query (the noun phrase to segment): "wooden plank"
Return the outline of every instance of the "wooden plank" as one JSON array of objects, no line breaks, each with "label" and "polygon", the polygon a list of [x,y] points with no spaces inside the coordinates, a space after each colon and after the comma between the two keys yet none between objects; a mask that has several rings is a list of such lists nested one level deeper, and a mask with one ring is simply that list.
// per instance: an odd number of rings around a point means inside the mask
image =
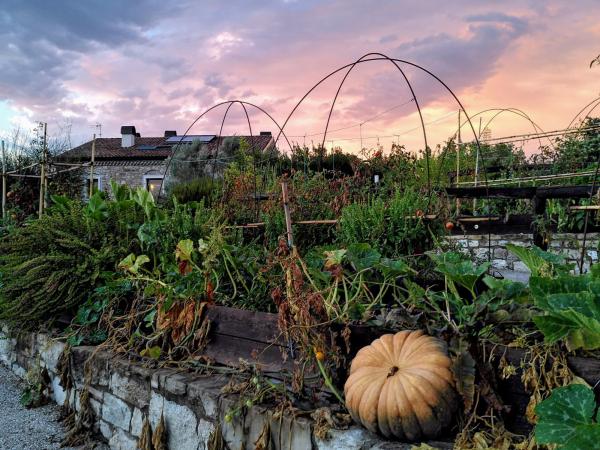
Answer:
[{"label": "wooden plank", "polygon": [[450,196],[454,196],[460,198],[506,198],[527,199],[532,198],[536,192],[536,187],[492,187],[478,186],[476,187],[446,187],[446,193]]},{"label": "wooden plank", "polygon": [[213,359],[220,364],[236,367],[240,366],[240,358],[251,364],[256,364],[263,371],[277,373],[287,369],[290,373],[293,369],[293,361],[290,357],[285,361],[282,347],[261,342],[253,341],[249,339],[226,335],[218,333],[211,333],[204,354]]},{"label": "wooden plank", "polygon": [[[537,187],[537,196],[541,198],[552,198],[556,199],[561,198],[589,198],[592,192],[592,185],[576,185],[574,186],[557,186]],[[598,186],[595,186],[594,191],[595,195],[598,191]]]},{"label": "wooden plank", "polygon": [[278,324],[278,317],[276,314],[243,310],[242,309],[213,305],[207,308],[206,316],[211,322],[211,332],[268,344],[275,342],[280,346],[286,345],[279,331]]},{"label": "wooden plank", "polygon": [[596,210],[600,210],[600,205],[578,205],[574,206],[569,206],[569,210],[592,210],[590,211]]},{"label": "wooden plank", "polygon": [[496,216],[486,217],[468,217],[464,216],[457,218],[458,223],[459,222],[471,223],[488,222],[492,222],[501,220],[500,217]]}]

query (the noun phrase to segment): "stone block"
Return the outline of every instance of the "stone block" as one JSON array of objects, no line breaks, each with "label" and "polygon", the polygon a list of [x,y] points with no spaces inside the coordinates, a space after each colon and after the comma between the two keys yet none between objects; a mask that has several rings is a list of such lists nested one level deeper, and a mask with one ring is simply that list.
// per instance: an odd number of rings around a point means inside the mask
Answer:
[{"label": "stone block", "polygon": [[173,374],[166,377],[164,383],[164,387],[163,385],[164,390],[175,395],[183,395],[186,393],[188,380],[184,375],[180,374]]},{"label": "stone block", "polygon": [[138,438],[141,434],[142,429],[144,420],[143,414],[141,410],[137,408],[135,408],[132,416],[130,430],[130,434]]},{"label": "stone block", "polygon": [[63,405],[66,399],[66,393],[60,384],[60,380],[58,377],[54,377],[51,381],[52,393],[52,397],[57,404],[61,406]]},{"label": "stone block", "polygon": [[495,259],[493,260],[492,261],[492,267],[498,269],[503,269],[507,268],[507,264],[508,266],[506,259]]},{"label": "stone block", "polygon": [[215,427],[214,423],[203,419],[200,419],[198,422],[197,430],[196,430],[198,438],[199,444],[197,448],[200,449],[205,449],[212,433],[214,431]]},{"label": "stone block", "polygon": [[109,388],[112,394],[141,409],[145,408],[149,405],[150,397],[150,384],[140,380],[135,376],[129,376],[123,375],[115,371],[111,376],[110,381]]},{"label": "stone block", "polygon": [[315,450],[336,450],[340,449],[351,450],[364,450],[373,448],[378,443],[379,439],[374,434],[363,428],[357,427],[352,427],[346,430],[330,430],[328,434],[328,439],[320,439],[315,436]]},{"label": "stone block", "polygon": [[57,340],[46,340],[43,346],[40,347],[40,359],[44,364],[47,369],[55,372],[58,361],[65,347],[65,343]]},{"label": "stone block", "polygon": [[126,432],[117,428],[109,440],[109,446],[111,450],[137,450],[137,440]]},{"label": "stone block", "polygon": [[478,240],[472,239],[467,241],[467,246],[471,248],[479,247],[480,245],[480,241]]},{"label": "stone block", "polygon": [[529,273],[530,271],[528,267],[522,262],[520,261],[515,261],[513,265],[514,271],[521,272],[525,272]]},{"label": "stone block", "polygon": [[220,392],[225,382],[221,379],[215,379],[214,377],[197,379],[191,382],[187,386],[187,399],[194,404],[202,407],[205,418],[216,420],[218,417],[218,408]]},{"label": "stone block", "polygon": [[95,417],[101,417],[102,409],[102,404],[98,401],[90,397],[89,399],[90,407],[94,413]]},{"label": "stone block", "polygon": [[498,247],[493,249],[493,257],[496,259],[506,259],[508,256],[508,250],[507,250],[504,248],[498,248]]},{"label": "stone block", "polygon": [[129,430],[132,414],[130,407],[122,400],[109,393],[104,393],[104,402],[102,408],[102,418],[107,422],[123,430]]},{"label": "stone block", "polygon": [[158,424],[162,413],[164,416],[168,438],[168,448],[182,450],[197,450],[199,446],[198,423],[196,416],[192,410],[186,406],[175,403],[166,399],[159,394],[153,391],[151,396],[149,410],[149,419],[153,430]]},{"label": "stone block", "polygon": [[113,433],[113,431],[111,425],[104,421],[100,420],[99,422],[99,426],[100,434],[108,441],[112,437]]},{"label": "stone block", "polygon": [[163,388],[167,377],[175,372],[173,370],[165,369],[160,369],[153,372],[151,378],[151,389],[158,390]]}]

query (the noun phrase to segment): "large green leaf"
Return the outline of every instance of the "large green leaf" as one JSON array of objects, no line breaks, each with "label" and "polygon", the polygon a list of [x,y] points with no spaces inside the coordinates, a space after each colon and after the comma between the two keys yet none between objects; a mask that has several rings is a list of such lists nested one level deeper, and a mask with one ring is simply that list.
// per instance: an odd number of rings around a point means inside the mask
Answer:
[{"label": "large green leaf", "polygon": [[368,244],[364,243],[354,244],[347,247],[346,258],[354,267],[358,271],[368,269],[373,267],[381,260],[381,255],[378,251],[374,249]]},{"label": "large green leaf", "polygon": [[536,413],[538,417],[538,422],[535,428],[535,437],[538,444],[554,444],[565,450],[586,450],[597,448],[600,438],[600,425],[594,422],[594,414],[596,407],[594,392],[588,387],[577,383],[568,386],[555,389],[550,396],[536,407]]},{"label": "large green leaf", "polygon": [[567,273],[573,266],[565,263],[565,258],[561,255],[547,252],[542,250],[536,246],[529,248],[524,247],[513,244],[506,244],[506,249],[515,255],[525,264],[534,276],[541,276],[550,277],[557,273]]},{"label": "large green leaf", "polygon": [[543,310],[546,314],[533,319],[544,335],[547,342],[554,343],[560,340],[564,340],[570,350],[581,348],[590,350],[600,348],[600,284],[595,277],[587,275],[579,276],[568,275],[553,279],[538,277],[532,277],[530,281],[531,292],[536,306]]},{"label": "large green leaf", "polygon": [[432,259],[437,262],[436,270],[444,275],[450,280],[473,292],[476,283],[488,269],[491,263],[485,263],[478,266],[469,260],[464,259],[462,255],[452,252],[439,255],[431,255]]}]

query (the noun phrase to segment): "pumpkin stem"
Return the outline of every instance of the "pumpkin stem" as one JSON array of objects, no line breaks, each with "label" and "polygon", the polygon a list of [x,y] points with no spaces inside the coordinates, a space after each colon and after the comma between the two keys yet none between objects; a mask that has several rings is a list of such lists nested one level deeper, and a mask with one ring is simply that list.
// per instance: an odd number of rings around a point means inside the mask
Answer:
[{"label": "pumpkin stem", "polygon": [[399,371],[399,367],[395,366],[394,366],[390,368],[390,371],[389,371],[387,376],[388,378],[394,375]]}]

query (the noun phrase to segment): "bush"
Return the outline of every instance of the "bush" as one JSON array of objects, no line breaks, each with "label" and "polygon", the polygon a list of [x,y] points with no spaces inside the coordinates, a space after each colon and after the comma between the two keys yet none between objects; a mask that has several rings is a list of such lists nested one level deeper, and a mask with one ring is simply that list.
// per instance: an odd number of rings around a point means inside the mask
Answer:
[{"label": "bush", "polygon": [[0,241],[0,270],[3,282],[0,293],[0,319],[31,324],[74,310],[80,303],[84,302],[101,279],[103,271],[114,268],[115,254],[120,254],[118,238],[110,233],[109,221],[97,220],[84,212],[84,208],[80,205],[69,202],[50,212],[39,220],[35,220],[20,228],[15,229]]},{"label": "bush", "polygon": [[170,190],[171,197],[174,197],[180,203],[184,203],[204,201],[208,205],[213,204],[221,190],[221,182],[205,175],[204,177],[198,178],[190,182],[177,184],[171,187]]},{"label": "bush", "polygon": [[381,198],[375,198],[364,204],[357,203],[346,206],[342,211],[339,230],[338,242],[344,245],[367,243],[381,251],[384,256],[392,258],[423,252],[432,248],[434,243],[426,222],[421,218],[417,216],[419,211],[426,211],[428,198],[412,190],[403,191],[397,190],[388,204]]}]

